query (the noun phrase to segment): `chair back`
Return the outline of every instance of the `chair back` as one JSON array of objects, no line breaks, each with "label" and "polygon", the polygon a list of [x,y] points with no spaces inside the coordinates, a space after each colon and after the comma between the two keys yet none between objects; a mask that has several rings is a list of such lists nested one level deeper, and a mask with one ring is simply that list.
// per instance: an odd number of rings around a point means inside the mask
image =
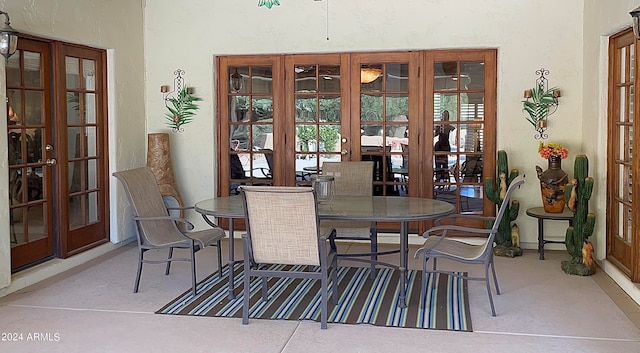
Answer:
[{"label": "chair back", "polygon": [[[513,179],[510,184],[496,216],[496,223],[499,223],[505,212],[506,208],[509,203],[511,195],[515,189],[519,188],[525,181],[525,175],[520,175]],[[497,229],[498,225],[494,225],[494,228]]]},{"label": "chair back", "polygon": [[320,266],[319,238],[316,196],[312,188],[304,187],[262,186],[241,186],[240,190],[244,201],[245,218],[250,247],[249,252],[254,262],[264,264],[311,265]]},{"label": "chair back", "polygon": [[373,195],[373,175],[374,161],[355,161],[353,162],[324,162],[322,166],[322,175],[334,176],[334,195],[347,195],[368,196]]},{"label": "chair back", "polygon": [[[134,217],[164,217],[169,215],[156,180],[154,175],[149,168],[144,167],[123,171],[112,173],[122,184],[131,206]],[[175,222],[167,219],[162,220],[144,221],[136,221],[138,232],[138,238],[140,245],[150,244],[155,245],[161,245],[176,241],[184,240],[175,232],[179,232]]]},{"label": "chair back", "polygon": [[511,195],[515,189],[516,189],[525,182],[525,176],[519,176],[514,178],[508,188],[504,198],[500,206],[497,214],[493,222],[489,235],[483,243],[483,247],[481,252],[479,252],[481,258],[491,257],[493,253],[492,249],[499,226],[504,215],[506,211],[507,205],[509,204]]},{"label": "chair back", "polygon": [[500,206],[491,230],[488,244],[493,244],[493,240],[498,231],[499,225],[506,211],[507,206],[510,202],[511,195],[515,189],[519,188],[525,181],[525,175],[520,175],[513,179],[510,184]]}]

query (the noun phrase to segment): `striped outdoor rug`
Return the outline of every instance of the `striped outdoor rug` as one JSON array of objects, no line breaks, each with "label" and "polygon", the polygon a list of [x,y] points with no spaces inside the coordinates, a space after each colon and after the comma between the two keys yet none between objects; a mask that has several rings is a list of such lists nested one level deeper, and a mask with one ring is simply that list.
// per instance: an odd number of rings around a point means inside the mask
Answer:
[{"label": "striped outdoor rug", "polygon": [[[334,307],[329,296],[330,313],[327,321],[331,323],[368,324],[380,326],[437,329],[463,331],[472,331],[468,300],[467,281],[444,274],[429,275],[429,292],[425,299],[424,311],[419,305],[421,276],[421,271],[408,270],[408,307],[403,309],[397,306],[398,296],[399,271],[385,268],[379,269],[375,280],[369,279],[369,268],[339,267],[338,276],[339,304]],[[258,277],[252,280],[250,318],[320,321],[320,280],[273,278],[269,280],[269,301],[261,301],[261,283]],[[199,283],[197,287],[198,295],[194,298],[188,290],[155,313],[167,314],[238,318],[239,323],[242,316],[242,302],[243,280],[242,262],[235,265],[236,282],[235,290],[236,298],[230,301],[227,296],[227,266],[224,270],[222,280],[216,273]],[[303,270],[304,266],[291,266],[273,265],[273,267]]]}]

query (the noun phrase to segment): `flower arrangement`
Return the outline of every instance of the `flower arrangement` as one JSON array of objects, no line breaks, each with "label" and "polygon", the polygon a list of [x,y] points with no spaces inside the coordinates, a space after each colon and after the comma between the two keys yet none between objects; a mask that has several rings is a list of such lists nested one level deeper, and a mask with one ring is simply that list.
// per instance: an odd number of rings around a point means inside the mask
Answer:
[{"label": "flower arrangement", "polygon": [[553,156],[558,157],[565,160],[568,156],[568,149],[559,144],[555,143],[551,143],[545,144],[541,141],[538,147],[538,152],[542,158],[547,159]]}]

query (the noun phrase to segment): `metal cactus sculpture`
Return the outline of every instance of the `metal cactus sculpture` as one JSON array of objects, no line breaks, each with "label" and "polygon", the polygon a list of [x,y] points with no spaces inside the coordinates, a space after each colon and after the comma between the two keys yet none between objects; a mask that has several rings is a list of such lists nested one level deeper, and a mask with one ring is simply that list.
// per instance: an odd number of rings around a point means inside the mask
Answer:
[{"label": "metal cactus sculpture", "polygon": [[576,156],[574,164],[574,177],[565,188],[565,201],[570,210],[574,211],[574,217],[571,225],[566,231],[565,242],[567,250],[571,256],[571,260],[561,262],[561,267],[565,273],[570,274],[586,276],[595,273],[595,267],[591,257],[592,245],[588,239],[593,233],[596,218],[594,213],[588,213],[588,202],[591,197],[594,183],[593,177],[587,177],[588,171],[588,160],[586,155],[581,154]]},{"label": "metal cactus sculpture", "polygon": [[[518,200],[511,200],[511,202],[507,207],[504,215],[498,228],[498,232],[495,239],[497,245],[494,249],[494,254],[498,256],[504,256],[513,257],[522,255],[522,251],[519,245],[519,240],[512,241],[512,227],[511,223],[517,218],[520,206]],[[496,207],[500,207],[511,181],[519,175],[518,169],[512,169],[509,173],[508,166],[507,153],[503,150],[497,151],[497,171],[498,181],[491,177],[486,178],[485,183],[485,190],[487,198],[496,204]],[[516,237],[517,239],[517,227],[515,227]]]}]

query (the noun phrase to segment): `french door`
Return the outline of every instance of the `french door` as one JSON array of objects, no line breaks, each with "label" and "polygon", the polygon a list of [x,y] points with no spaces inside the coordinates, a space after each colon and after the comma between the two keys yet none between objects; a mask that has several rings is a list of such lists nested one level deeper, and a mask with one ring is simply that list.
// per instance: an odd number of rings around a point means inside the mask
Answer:
[{"label": "french door", "polygon": [[[375,195],[410,196],[441,199],[455,205],[461,213],[491,214],[495,209],[483,199],[483,178],[495,174],[495,132],[496,50],[461,50],[457,51],[434,51],[238,56],[217,57],[219,195],[236,194],[238,185],[310,185],[310,177],[321,172],[324,161],[374,160],[374,181],[372,187]],[[447,149],[434,150],[436,131],[444,125],[441,121],[442,111],[447,109],[451,118],[447,125]],[[436,159],[445,161],[436,165]]]},{"label": "french door", "polygon": [[11,262],[14,271],[54,256],[66,257],[108,240],[106,164],[106,116],[104,100],[105,57],[104,51],[30,38],[20,38],[17,51],[6,63],[8,121],[7,128],[8,136]]},{"label": "french door", "polygon": [[636,205],[640,204],[640,183],[633,181],[634,175],[639,175],[639,160],[633,155],[640,147],[640,137],[636,137],[640,129],[635,118],[639,113],[640,106],[635,90],[638,80],[636,73],[638,72],[638,49],[632,30],[628,29],[611,37],[609,45],[609,116],[608,121],[609,133],[607,167],[607,259],[614,264],[634,282],[640,282],[640,260],[637,256],[640,252],[640,237],[637,233],[640,216]]}]

